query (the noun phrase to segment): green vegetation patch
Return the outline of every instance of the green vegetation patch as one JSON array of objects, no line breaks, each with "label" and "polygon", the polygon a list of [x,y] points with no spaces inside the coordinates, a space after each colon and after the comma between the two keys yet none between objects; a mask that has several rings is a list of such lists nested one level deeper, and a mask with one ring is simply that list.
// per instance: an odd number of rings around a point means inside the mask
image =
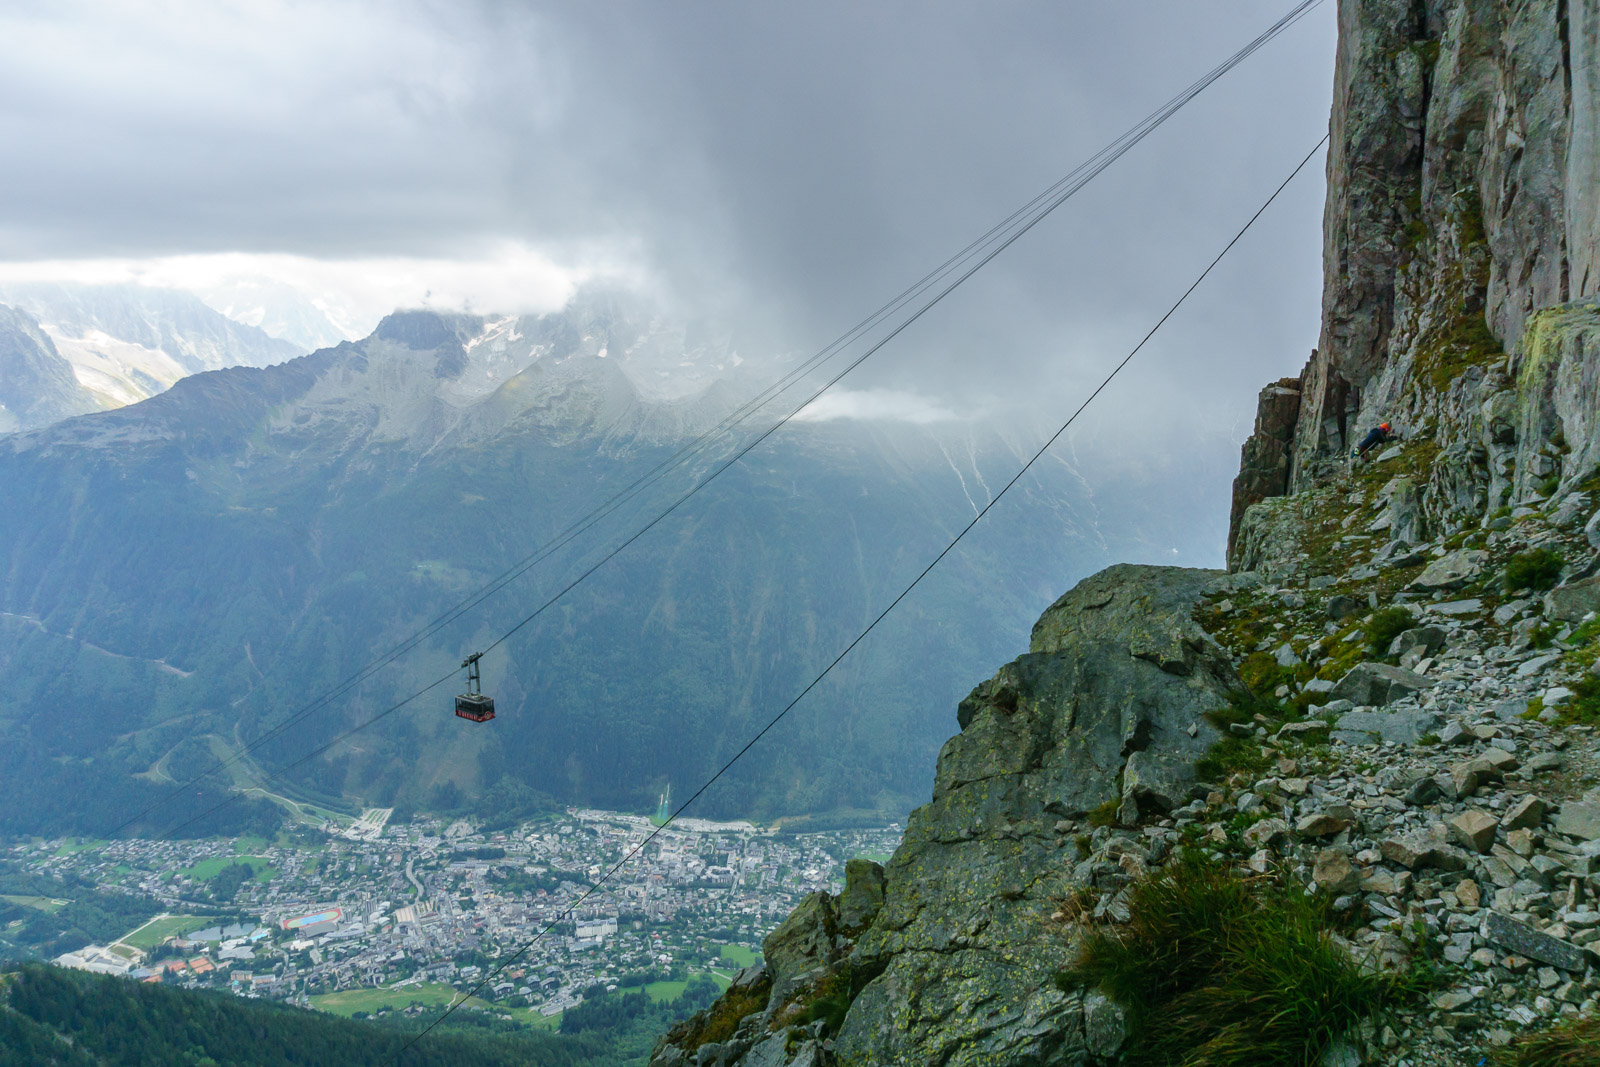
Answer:
[{"label": "green vegetation patch", "polygon": [[1497,1067],[1587,1067],[1600,1062],[1600,1018],[1591,1017],[1565,1022],[1543,1032],[1522,1035],[1508,1046],[1495,1052],[1491,1061]]},{"label": "green vegetation patch", "polygon": [[751,986],[726,992],[706,1010],[674,1026],[667,1034],[667,1041],[683,1050],[688,1055],[706,1044],[723,1042],[732,1037],[740,1022],[747,1016],[766,1009],[771,991],[770,980],[764,979]]},{"label": "green vegetation patch", "polygon": [[1120,927],[1094,927],[1085,936],[1078,962],[1056,979],[1063,990],[1095,986],[1129,1011],[1131,1040],[1119,1062],[1133,1067],[1298,1067],[1317,1062],[1326,1048],[1365,1016],[1410,992],[1409,979],[1367,974],[1331,937],[1331,920],[1325,900],[1271,878],[1247,880],[1195,850],[1187,849],[1167,867],[1135,883],[1129,900],[1130,920]]},{"label": "green vegetation patch", "polygon": [[0,977],[0,1062],[90,1067],[109,1064],[227,1065],[231,1067],[283,1067],[288,1064],[337,1064],[341,1067],[387,1067],[399,1061],[403,1047],[406,1067],[599,1067],[619,1062],[601,1036],[571,1037],[528,1032],[511,1035],[473,1033],[461,1028],[442,1028],[408,1049],[415,1030],[345,1020],[266,1002],[210,992],[193,992],[29,963]]},{"label": "green vegetation patch", "polygon": [[1402,633],[1417,626],[1416,616],[1403,607],[1394,606],[1382,610],[1374,614],[1362,627],[1368,651],[1375,656],[1386,656],[1390,644]]},{"label": "green vegetation patch", "polygon": [[[846,965],[828,974],[813,987],[806,999],[795,1007],[799,1010],[780,1014],[783,1024],[805,1027],[819,1020],[825,1021],[827,1034],[838,1034],[854,998],[854,994],[851,969]],[[780,1021],[775,1017],[775,1025]]]},{"label": "green vegetation patch", "polygon": [[1218,741],[1196,764],[1196,774],[1200,780],[1210,782],[1221,782],[1234,773],[1241,771],[1257,772],[1266,768],[1270,761],[1258,740],[1253,737],[1238,737],[1230,735]]},{"label": "green vegetation patch", "polygon": [[1550,547],[1541,547],[1514,554],[1507,562],[1504,573],[1503,584],[1507,592],[1524,588],[1542,592],[1554,588],[1565,562],[1560,553]]},{"label": "green vegetation patch", "polygon": [[[403,1009],[414,1004],[426,1007],[447,1006],[460,996],[458,991],[445,983],[425,982],[399,988],[389,987],[368,987],[312,996],[310,1000],[313,1007],[320,1011],[346,1018],[361,1014],[371,1015],[383,1010]],[[466,1003],[480,1008],[498,1010],[491,1004],[479,998],[471,998]]]},{"label": "green vegetation patch", "polygon": [[686,980],[665,980],[646,984],[642,989],[654,1002],[661,1003],[675,1001],[682,996],[689,984]]},{"label": "green vegetation patch", "polygon": [[0,902],[11,904],[47,913],[56,911],[70,901],[63,900],[41,895],[0,894]]}]

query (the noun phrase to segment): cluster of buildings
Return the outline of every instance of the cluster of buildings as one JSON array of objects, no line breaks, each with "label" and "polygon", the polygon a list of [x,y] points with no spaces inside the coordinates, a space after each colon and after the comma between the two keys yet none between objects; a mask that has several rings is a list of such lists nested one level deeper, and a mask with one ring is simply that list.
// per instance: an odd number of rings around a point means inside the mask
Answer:
[{"label": "cluster of buildings", "polygon": [[[255,848],[242,857],[233,842],[118,841],[74,852],[47,841],[13,845],[9,855],[46,874],[73,872],[159,902],[165,914],[107,946],[90,945],[55,960],[63,965],[318,1006],[320,996],[373,988],[394,994],[372,1000],[402,1011],[416,987],[447,985],[506,1010],[556,1014],[579,1002],[586,988],[709,975],[727,981],[806,892],[842,887],[844,861],[862,855],[884,859],[899,842],[900,826],[789,835],[744,824],[682,820],[661,831],[646,817],[594,810],[572,810],[500,832],[484,833],[465,820],[416,819],[398,827],[371,812],[352,827]],[[257,874],[243,882],[224,906],[211,899],[207,875],[225,861],[250,863]],[[496,968],[531,942],[512,967]]]}]

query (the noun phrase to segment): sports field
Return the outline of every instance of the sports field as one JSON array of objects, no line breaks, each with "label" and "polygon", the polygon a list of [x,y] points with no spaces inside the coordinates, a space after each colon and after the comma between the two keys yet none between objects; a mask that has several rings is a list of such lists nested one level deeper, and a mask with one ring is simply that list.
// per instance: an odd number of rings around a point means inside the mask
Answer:
[{"label": "sports field", "polygon": [[174,915],[154,920],[121,939],[121,943],[144,950],[154,949],[169,937],[180,936],[214,925],[218,921],[215,917],[184,915]]}]

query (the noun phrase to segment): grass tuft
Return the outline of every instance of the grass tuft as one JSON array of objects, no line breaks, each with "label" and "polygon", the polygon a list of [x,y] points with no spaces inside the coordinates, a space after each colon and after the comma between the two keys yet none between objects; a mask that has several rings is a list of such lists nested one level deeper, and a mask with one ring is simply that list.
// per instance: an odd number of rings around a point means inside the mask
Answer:
[{"label": "grass tuft", "polygon": [[1592,1017],[1563,1023],[1543,1032],[1523,1035],[1508,1046],[1495,1052],[1492,1062],[1498,1067],[1589,1067],[1600,1062],[1600,1018]]},{"label": "grass tuft", "polygon": [[1124,926],[1093,928],[1085,937],[1077,963],[1056,979],[1063,989],[1096,987],[1129,1010],[1131,1040],[1119,1062],[1129,1067],[1299,1067],[1316,1062],[1326,1048],[1363,1017],[1409,992],[1408,979],[1367,974],[1329,935],[1332,922],[1324,900],[1272,878],[1245,881],[1224,864],[1187,849],[1167,867],[1135,883],[1129,898],[1130,919]]},{"label": "grass tuft", "polygon": [[1199,780],[1207,782],[1223,782],[1234,772],[1243,771],[1255,772],[1265,769],[1271,761],[1255,737],[1240,737],[1229,735],[1219,740],[1195,765],[1196,774]]},{"label": "grass tuft", "polygon": [[1086,816],[1088,822],[1093,826],[1099,827],[1115,825],[1121,801],[1113,799],[1105,802],[1088,812]]}]

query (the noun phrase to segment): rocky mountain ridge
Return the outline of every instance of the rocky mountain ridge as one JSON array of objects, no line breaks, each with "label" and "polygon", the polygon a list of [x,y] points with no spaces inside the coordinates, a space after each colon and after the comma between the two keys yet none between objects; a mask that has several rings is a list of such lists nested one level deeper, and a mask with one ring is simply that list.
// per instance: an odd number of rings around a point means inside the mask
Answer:
[{"label": "rocky mountain ridge", "polygon": [[28,315],[14,308],[0,304],[0,433],[33,428],[98,409],[99,405],[75,378],[71,363],[61,356],[50,339]]},{"label": "rocky mountain ridge", "polygon": [[106,410],[134,403],[163,392],[180,379],[201,372],[237,366],[266,367],[300,356],[306,349],[225,317],[188,292],[142,286],[0,282],[0,300],[34,319],[69,364],[80,388],[93,401],[90,410]]}]

